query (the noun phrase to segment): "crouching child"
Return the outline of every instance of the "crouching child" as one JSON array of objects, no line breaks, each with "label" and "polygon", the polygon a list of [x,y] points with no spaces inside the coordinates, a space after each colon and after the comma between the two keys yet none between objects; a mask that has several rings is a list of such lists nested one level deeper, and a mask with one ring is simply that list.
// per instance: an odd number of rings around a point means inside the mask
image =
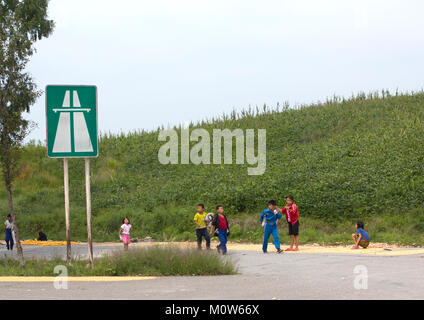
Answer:
[{"label": "crouching child", "polygon": [[352,249],[359,249],[359,247],[366,249],[369,245],[370,238],[368,233],[364,229],[364,223],[360,221],[358,221],[355,226],[356,230],[356,234],[352,234],[352,238],[354,242],[354,247],[353,245]]}]

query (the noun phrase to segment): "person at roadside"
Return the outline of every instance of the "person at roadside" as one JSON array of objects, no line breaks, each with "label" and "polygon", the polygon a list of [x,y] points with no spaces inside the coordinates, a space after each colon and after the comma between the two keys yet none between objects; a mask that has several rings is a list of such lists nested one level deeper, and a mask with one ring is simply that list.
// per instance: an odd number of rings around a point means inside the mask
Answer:
[{"label": "person at roadside", "polygon": [[368,233],[364,228],[364,223],[360,221],[358,221],[355,226],[356,232],[355,234],[352,234],[352,238],[354,242],[354,247],[353,245],[352,249],[359,249],[359,247],[366,249],[369,245],[370,238]]},{"label": "person at roadside", "polygon": [[219,240],[220,242],[218,246],[217,247],[217,251],[222,254],[225,255],[227,252],[227,238],[230,232],[228,221],[226,216],[224,213],[224,209],[222,205],[218,205],[216,208],[217,213],[214,217],[213,221],[212,222],[212,226],[210,231],[210,235],[217,231]]},{"label": "person at roadside", "polygon": [[206,249],[210,249],[210,238],[209,234],[207,230],[206,218],[207,214],[204,210],[204,205],[202,204],[198,204],[197,207],[197,212],[194,217],[194,222],[196,226],[196,233],[198,249],[201,249],[202,242],[202,238],[205,238],[206,244]]},{"label": "person at roadside", "polygon": [[4,227],[6,246],[7,250],[13,250],[14,243],[13,236],[13,226],[14,226],[12,218],[10,214],[7,216],[7,220],[5,222],[5,229]]},{"label": "person at roadside", "polygon": [[268,208],[263,211],[260,217],[260,222],[264,227],[264,234],[263,245],[262,249],[264,253],[267,253],[268,241],[271,234],[273,235],[274,245],[278,253],[284,252],[280,248],[280,243],[278,233],[277,225],[277,221],[281,219],[282,215],[281,211],[278,208],[274,200],[270,200],[268,203]]},{"label": "person at roadside", "polygon": [[[120,228],[119,232],[119,236],[122,241],[124,245],[124,250],[127,251],[128,251],[128,247],[130,243],[130,233],[132,230],[132,226],[130,223],[130,222],[129,218],[125,217],[122,222],[124,222],[123,223]],[[121,235],[122,232],[122,237]]]},{"label": "person at roadside", "polygon": [[[299,214],[297,205],[294,202],[294,196],[290,195],[286,197],[286,206],[281,210],[282,214],[285,214],[290,238],[290,247],[285,251],[299,251]],[[293,248],[294,242],[295,244],[295,248]]]},{"label": "person at roadside", "polygon": [[37,228],[38,238],[37,236],[37,241],[47,241],[48,239],[47,240],[47,235],[40,229],[42,228]]}]

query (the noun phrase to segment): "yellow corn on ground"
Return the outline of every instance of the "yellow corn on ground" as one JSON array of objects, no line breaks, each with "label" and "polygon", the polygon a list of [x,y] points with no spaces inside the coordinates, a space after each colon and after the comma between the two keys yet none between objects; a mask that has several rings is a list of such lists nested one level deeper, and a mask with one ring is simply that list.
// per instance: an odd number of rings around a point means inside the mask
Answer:
[{"label": "yellow corn on ground", "polygon": [[[21,241],[21,244],[24,245],[29,245],[46,246],[62,246],[66,245],[66,241],[46,241],[28,240],[24,240],[26,241]],[[72,242],[71,240],[71,244],[74,245],[78,245],[81,243],[77,242]]]},{"label": "yellow corn on ground", "polygon": [[[64,246],[66,245],[66,241],[46,241],[28,240],[23,240],[25,241],[21,241],[21,245],[28,245],[47,246]],[[71,242],[72,245],[79,245],[82,243],[76,242]],[[0,244],[5,245],[5,243],[4,242],[0,242]]]}]

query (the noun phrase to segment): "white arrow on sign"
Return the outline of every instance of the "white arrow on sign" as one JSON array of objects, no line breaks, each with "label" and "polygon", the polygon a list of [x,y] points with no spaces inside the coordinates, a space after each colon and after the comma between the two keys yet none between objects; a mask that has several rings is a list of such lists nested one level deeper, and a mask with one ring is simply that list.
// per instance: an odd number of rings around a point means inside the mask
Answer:
[{"label": "white arrow on sign", "polygon": [[66,90],[62,107],[53,109],[54,112],[60,112],[58,126],[52,152],[55,153],[64,153],[71,152],[71,113],[73,113],[74,135],[74,144],[75,152],[92,152],[93,149],[87,126],[83,112],[90,112],[91,108],[81,108],[77,90],[73,90],[73,107],[70,106],[70,91]]}]

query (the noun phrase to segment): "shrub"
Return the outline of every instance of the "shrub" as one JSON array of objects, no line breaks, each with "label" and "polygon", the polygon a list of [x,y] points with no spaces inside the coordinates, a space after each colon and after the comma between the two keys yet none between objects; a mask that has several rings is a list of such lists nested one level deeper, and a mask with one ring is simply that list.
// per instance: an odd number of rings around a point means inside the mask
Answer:
[{"label": "shrub", "polygon": [[[152,247],[150,248],[133,249],[126,252],[114,252],[101,258],[96,258],[94,262],[94,269],[90,269],[86,267],[87,261],[81,260],[73,260],[72,266],[68,266],[68,275],[73,276],[136,276],[140,275],[147,276],[165,276],[188,275],[220,275],[235,274],[237,270],[234,263],[230,260],[223,257],[214,252],[199,251],[195,249],[183,249],[160,247]],[[21,267],[18,261],[13,259],[0,259],[0,276],[56,276],[53,272],[56,265],[66,265],[65,261],[59,259],[47,260],[43,259],[37,260],[27,260],[24,267]]]}]

